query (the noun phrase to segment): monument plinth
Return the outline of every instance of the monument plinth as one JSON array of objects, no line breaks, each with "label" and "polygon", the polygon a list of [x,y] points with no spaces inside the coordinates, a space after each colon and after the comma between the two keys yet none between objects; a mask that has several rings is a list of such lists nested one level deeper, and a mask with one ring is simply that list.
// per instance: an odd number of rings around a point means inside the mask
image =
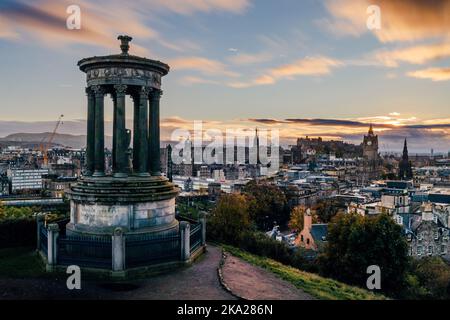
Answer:
[{"label": "monument plinth", "polygon": [[[121,54],[86,58],[78,62],[79,69],[86,73],[87,85],[86,89],[87,99],[87,136],[85,170],[83,176],[68,192],[71,205],[70,222],[66,227],[67,235],[94,236],[110,236],[115,229],[121,227],[125,236],[178,233],[178,222],[175,218],[175,199],[179,190],[166,178],[161,175],[160,164],[160,124],[159,113],[161,92],[161,80],[169,71],[169,66],[161,62],[128,54],[129,43],[133,38],[119,35]],[[104,100],[109,94],[113,102],[113,124],[112,175],[105,175]],[[126,128],[126,115],[128,110],[125,101],[128,94],[133,100],[132,110],[133,118],[133,137],[131,142],[131,129]]]}]

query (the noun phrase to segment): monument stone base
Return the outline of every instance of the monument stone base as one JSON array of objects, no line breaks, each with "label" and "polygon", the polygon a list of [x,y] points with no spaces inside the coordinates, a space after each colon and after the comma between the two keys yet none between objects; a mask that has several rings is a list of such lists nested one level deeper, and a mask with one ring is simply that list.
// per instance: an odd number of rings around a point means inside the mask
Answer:
[{"label": "monument stone base", "polygon": [[71,187],[69,194],[70,204],[70,222],[66,227],[66,235],[110,237],[116,228],[121,228],[127,237],[149,235],[178,233],[178,222],[175,218],[175,198],[179,190],[164,177],[139,177],[131,176],[126,178],[106,177],[82,177],[78,183]]}]

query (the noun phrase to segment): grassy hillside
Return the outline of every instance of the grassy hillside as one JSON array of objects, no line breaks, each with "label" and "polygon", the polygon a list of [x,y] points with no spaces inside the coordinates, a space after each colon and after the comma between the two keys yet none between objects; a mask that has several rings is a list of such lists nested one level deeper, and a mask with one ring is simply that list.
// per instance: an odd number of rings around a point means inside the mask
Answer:
[{"label": "grassy hillside", "polygon": [[367,290],[352,286],[330,279],[326,278],[291,267],[282,264],[271,259],[254,255],[231,246],[223,245],[225,251],[252,264],[263,268],[273,273],[315,297],[319,299],[332,300],[383,300],[387,298],[382,295],[373,293]]}]

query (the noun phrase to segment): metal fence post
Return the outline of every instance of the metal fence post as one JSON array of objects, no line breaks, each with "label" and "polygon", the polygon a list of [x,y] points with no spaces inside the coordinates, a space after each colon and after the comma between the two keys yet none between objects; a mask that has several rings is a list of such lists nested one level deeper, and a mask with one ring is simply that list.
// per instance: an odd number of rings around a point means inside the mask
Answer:
[{"label": "metal fence post", "polygon": [[206,217],[204,212],[202,212],[199,220],[201,224],[201,245],[204,246],[206,245]]},{"label": "metal fence post", "polygon": [[123,234],[123,229],[119,227],[114,230],[112,237],[112,270],[115,271],[124,271],[125,269],[125,238]]},{"label": "metal fence post", "polygon": [[57,264],[57,253],[58,249],[57,246],[57,242],[59,235],[59,228],[58,224],[49,224],[47,228],[48,234],[48,240],[47,238],[48,244],[48,263],[51,267]]},{"label": "metal fence post", "polygon": [[189,223],[185,221],[181,221],[180,224],[180,231],[181,251],[181,260],[187,262],[190,258],[190,225]]}]

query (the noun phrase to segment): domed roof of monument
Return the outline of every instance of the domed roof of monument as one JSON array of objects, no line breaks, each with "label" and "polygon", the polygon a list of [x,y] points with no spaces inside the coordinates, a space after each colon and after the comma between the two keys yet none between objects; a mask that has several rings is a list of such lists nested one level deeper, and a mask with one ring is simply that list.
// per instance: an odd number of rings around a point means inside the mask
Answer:
[{"label": "domed roof of monument", "polygon": [[170,66],[160,61],[132,55],[128,53],[130,47],[129,43],[132,39],[132,37],[125,35],[121,35],[117,37],[121,42],[120,48],[122,52],[117,54],[102,56],[95,56],[81,59],[77,64],[82,72],[86,72],[92,69],[106,67],[127,67],[138,68],[157,72],[163,76],[169,72]]}]

